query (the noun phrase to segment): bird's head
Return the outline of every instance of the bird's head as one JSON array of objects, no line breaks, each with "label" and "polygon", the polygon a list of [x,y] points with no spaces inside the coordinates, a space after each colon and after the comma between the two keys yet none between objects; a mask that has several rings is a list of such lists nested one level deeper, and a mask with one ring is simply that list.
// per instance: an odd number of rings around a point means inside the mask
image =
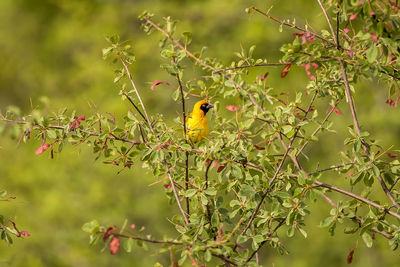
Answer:
[{"label": "bird's head", "polygon": [[208,101],[204,100],[200,100],[202,101],[198,101],[195,105],[193,109],[194,112],[198,112],[202,111],[204,112],[204,116],[209,110],[209,109],[213,108],[213,105],[209,104]]}]

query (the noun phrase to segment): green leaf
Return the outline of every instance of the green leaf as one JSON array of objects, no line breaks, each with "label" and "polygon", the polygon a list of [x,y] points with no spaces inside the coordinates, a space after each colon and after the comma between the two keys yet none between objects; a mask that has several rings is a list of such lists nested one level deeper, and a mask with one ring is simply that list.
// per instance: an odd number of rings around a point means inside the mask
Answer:
[{"label": "green leaf", "polygon": [[302,235],[306,238],[307,238],[307,233],[304,229],[300,228],[298,229]]},{"label": "green leaf", "polygon": [[116,44],[118,43],[120,39],[119,35],[115,34],[111,36],[107,36],[106,39],[106,40],[112,44]]},{"label": "green leaf", "polygon": [[178,264],[178,266],[183,266],[184,262],[186,261],[187,255],[185,254],[179,259]]},{"label": "green leaf", "polygon": [[241,205],[239,201],[237,200],[231,200],[230,203],[230,207],[232,208],[236,206],[240,206]]},{"label": "green leaf", "polygon": [[215,227],[217,227],[219,224],[219,217],[217,213],[218,212],[214,212],[211,218],[211,225]]},{"label": "green leaf", "polygon": [[374,43],[367,51],[366,54],[368,63],[372,63],[377,59],[379,51],[376,45]]},{"label": "green leaf", "polygon": [[374,182],[374,176],[369,174],[368,172],[364,177],[363,182],[364,180],[364,183],[366,186],[371,187]]},{"label": "green leaf", "polygon": [[212,259],[212,255],[210,251],[208,250],[207,250],[204,255],[204,258],[206,262],[208,262]]},{"label": "green leaf", "polygon": [[335,217],[333,216],[331,216],[326,218],[320,222],[320,227],[323,228],[330,226],[334,220]]},{"label": "green leaf", "polygon": [[55,130],[47,130],[47,136],[52,139],[56,139],[57,138],[57,134]]},{"label": "green leaf", "polygon": [[3,190],[4,191],[0,191],[0,198],[4,198],[7,194],[7,191]]},{"label": "green leaf", "polygon": [[359,227],[345,227],[344,232],[344,233],[348,234],[352,234],[358,231]]},{"label": "green leaf", "polygon": [[132,238],[128,238],[125,242],[124,244],[124,248],[126,251],[126,252],[130,253],[132,250],[132,246],[134,242]]},{"label": "green leaf", "polygon": [[197,190],[195,189],[190,189],[186,191],[185,196],[189,198],[193,196],[197,193]]},{"label": "green leaf", "polygon": [[295,228],[292,226],[290,226],[287,231],[287,236],[289,237],[293,237],[295,233]]},{"label": "green leaf", "polygon": [[205,192],[208,196],[209,195],[213,196],[217,194],[217,191],[214,187],[210,187],[206,189]]},{"label": "green leaf", "polygon": [[257,235],[253,237],[253,241],[259,244],[260,243],[264,241],[266,239],[261,235]]},{"label": "green leaf", "polygon": [[103,59],[106,59],[109,54],[113,51],[113,47],[106,47],[108,48],[103,48],[102,51]]},{"label": "green leaf", "polygon": [[247,236],[239,235],[236,242],[237,244],[241,244],[245,242],[249,239]]},{"label": "green leaf", "polygon": [[192,39],[192,33],[190,32],[183,32],[182,35],[184,44],[187,45],[189,45],[191,43]]},{"label": "green leaf", "polygon": [[207,205],[208,201],[207,197],[203,194],[201,194],[200,197],[201,201],[203,205]]},{"label": "green leaf", "polygon": [[285,134],[289,133],[293,128],[291,125],[285,125],[283,126],[282,127],[282,132]]},{"label": "green leaf", "polygon": [[176,101],[178,100],[180,95],[180,91],[179,90],[175,90],[172,95],[172,98],[175,102]]},{"label": "green leaf", "polygon": [[370,248],[372,247],[373,243],[372,237],[366,232],[363,235],[362,233],[362,238],[367,247]]},{"label": "green leaf", "polygon": [[100,226],[97,220],[93,220],[90,222],[86,223],[82,226],[82,230],[89,233],[93,234],[97,232],[98,232]]}]

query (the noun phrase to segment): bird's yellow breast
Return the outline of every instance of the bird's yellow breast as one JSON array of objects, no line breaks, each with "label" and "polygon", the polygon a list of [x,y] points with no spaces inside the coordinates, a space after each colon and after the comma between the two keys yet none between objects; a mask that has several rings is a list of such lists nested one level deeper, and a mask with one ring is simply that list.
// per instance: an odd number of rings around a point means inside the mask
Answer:
[{"label": "bird's yellow breast", "polygon": [[186,119],[187,137],[193,142],[198,142],[208,136],[209,130],[207,122],[207,118],[206,114],[213,106],[209,104],[207,100],[201,100],[194,105],[192,113]]},{"label": "bird's yellow breast", "polygon": [[199,114],[192,112],[190,116],[187,119],[186,126],[187,124],[187,135],[192,142],[198,142],[208,136],[209,132],[209,130],[207,120],[207,116],[205,115]]}]

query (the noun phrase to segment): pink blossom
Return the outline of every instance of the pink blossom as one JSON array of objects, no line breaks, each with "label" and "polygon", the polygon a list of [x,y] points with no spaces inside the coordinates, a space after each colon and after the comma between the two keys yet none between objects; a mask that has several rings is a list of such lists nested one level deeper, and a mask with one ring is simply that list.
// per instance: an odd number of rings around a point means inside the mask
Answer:
[{"label": "pink blossom", "polygon": [[172,185],[171,187],[171,184],[167,184],[163,186],[167,189],[171,189]]},{"label": "pink blossom", "polygon": [[152,90],[154,90],[154,87],[164,82],[157,80],[153,82],[150,88]]},{"label": "pink blossom", "polygon": [[378,37],[373,35],[371,35],[371,38],[376,44],[378,40]]},{"label": "pink blossom", "polygon": [[317,69],[319,67],[317,63],[313,62],[312,64],[311,62],[312,67],[315,69]]},{"label": "pink blossom", "polygon": [[227,104],[226,109],[233,112],[234,111],[238,111],[240,108],[237,107],[232,105],[228,105]]},{"label": "pink blossom", "polygon": [[262,81],[266,79],[266,78],[269,74],[269,72],[267,72],[262,76],[257,76],[257,79],[260,79]]},{"label": "pink blossom", "polygon": [[332,106],[332,107],[334,111],[337,115],[341,115],[341,113],[339,109],[335,106]]},{"label": "pink blossom", "polygon": [[386,152],[386,155],[391,158],[396,158],[399,156],[397,154],[389,153],[391,152]]},{"label": "pink blossom", "polygon": [[307,41],[306,36],[303,35],[302,38],[302,45],[306,44]]},{"label": "pink blossom", "polygon": [[350,20],[352,21],[356,19],[358,14],[354,14],[350,16]]},{"label": "pink blossom", "polygon": [[307,41],[311,43],[314,42],[315,38],[316,37],[312,34],[311,33],[310,31],[307,31],[306,34]]},{"label": "pink blossom", "polygon": [[344,28],[343,30],[346,34],[351,31],[349,30],[351,29],[346,28]]},{"label": "pink blossom", "polygon": [[113,236],[113,237],[110,242],[109,245],[109,249],[111,254],[113,255],[117,254],[118,251],[120,246],[120,242],[117,236]]},{"label": "pink blossom", "polygon": [[394,107],[397,108],[400,97],[397,97],[395,101],[394,102]]},{"label": "pink blossom", "polygon": [[79,128],[80,126],[81,121],[85,120],[85,116],[83,115],[82,115],[78,117],[75,116],[73,121],[70,124],[69,132],[70,132],[75,129]]},{"label": "pink blossom", "polygon": [[45,151],[50,147],[50,144],[44,144],[42,143],[41,145],[35,152],[36,155],[40,155],[41,154]]},{"label": "pink blossom", "polygon": [[371,16],[375,15],[375,12],[374,11],[370,11],[369,15],[370,13],[370,17]]},{"label": "pink blossom", "polygon": [[30,236],[30,233],[26,231],[21,231],[20,234],[21,236],[25,236],[26,237]]},{"label": "pink blossom", "polygon": [[130,227],[131,229],[135,229],[136,225],[135,227],[135,224],[131,224]]},{"label": "pink blossom", "polygon": [[82,116],[79,116],[76,120],[79,122],[85,120],[85,116],[84,115],[80,115]]},{"label": "pink blossom", "polygon": [[308,63],[304,65],[305,70],[307,75],[308,75],[311,80],[315,80],[316,78],[311,72],[310,70],[311,66],[311,65],[312,64]]},{"label": "pink blossom", "polygon": [[213,168],[216,168],[219,164],[218,160],[217,162],[216,160],[213,165]]}]

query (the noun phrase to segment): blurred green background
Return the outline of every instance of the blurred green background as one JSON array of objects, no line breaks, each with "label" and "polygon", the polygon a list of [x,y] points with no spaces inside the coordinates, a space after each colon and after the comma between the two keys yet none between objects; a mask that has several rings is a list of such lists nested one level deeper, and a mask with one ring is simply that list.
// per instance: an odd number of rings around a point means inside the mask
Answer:
[{"label": "blurred green background", "polygon": [[[280,18],[296,18],[297,23],[309,22],[317,32],[326,26],[316,1],[285,0],[257,1],[221,0],[208,1],[204,0],[133,1],[123,0],[0,0],[0,109],[4,111],[8,105],[15,105],[27,112],[33,106],[41,105],[40,96],[47,96],[50,100],[48,110],[56,110],[66,107],[81,114],[91,113],[88,102],[95,103],[101,113],[109,112],[119,117],[131,107],[118,97],[118,88],[113,82],[113,66],[101,58],[101,49],[106,46],[104,35],[119,33],[122,39],[132,39],[137,61],[132,68],[135,79],[151,112],[159,112],[173,118],[180,107],[171,100],[172,90],[161,86],[154,91],[148,90],[152,81],[171,79],[159,66],[162,61],[158,54],[158,33],[148,36],[141,31],[137,17],[144,9],[156,13],[156,21],[167,15],[180,21],[179,30],[194,32],[191,50],[198,51],[204,46],[208,47],[206,56],[217,57],[226,64],[235,59],[233,53],[243,47],[247,50],[253,44],[257,45],[255,55],[273,62],[280,59],[279,46],[293,38],[292,30],[286,29],[280,34],[277,24],[257,15],[248,16],[243,10],[253,4],[262,9],[273,7],[270,13]],[[30,232],[31,236],[23,240],[17,239],[13,246],[7,247],[5,242],[0,242],[0,266],[151,266],[158,261],[168,266],[168,254],[157,255],[150,250],[146,252],[136,247],[130,255],[122,250],[114,257],[106,250],[101,253],[101,246],[91,248],[88,244],[88,235],[80,229],[84,223],[96,218],[102,224],[121,225],[125,219],[139,227],[146,226],[145,233],[152,233],[154,237],[174,236],[174,228],[166,219],[176,212],[175,207],[169,206],[160,184],[148,186],[156,180],[137,165],[134,169],[117,174],[118,168],[96,162],[87,147],[69,147],[52,161],[47,154],[36,156],[33,151],[40,145],[36,140],[17,147],[17,141],[1,136],[0,145],[0,187],[18,198],[14,202],[0,202],[1,213],[14,217],[19,227]],[[378,236],[371,249],[366,248],[359,236],[346,236],[339,226],[334,237],[330,237],[326,229],[318,228],[319,221],[328,216],[330,207],[321,200],[310,206],[313,216],[307,219],[308,239],[299,236],[286,242],[290,255],[282,256],[272,249],[264,248],[261,259],[264,266],[345,266],[350,247],[358,243],[353,266],[398,266],[399,253],[390,251],[386,240]],[[361,125],[385,146],[394,145],[395,150],[399,148],[400,124],[400,111],[385,104],[387,90],[377,83],[366,82],[357,86],[356,100]],[[310,147],[320,160],[320,166],[324,166],[338,158],[337,151],[343,148],[343,140],[347,134],[346,126],[352,124],[347,106],[342,103],[339,107],[343,114],[334,118],[336,134],[322,134],[322,146]],[[308,78],[303,69],[293,69],[285,79],[279,78],[280,68],[261,68],[250,72],[249,80],[269,70],[268,83],[281,91],[304,91]],[[338,185],[336,174],[324,175],[324,180]],[[309,166],[316,166],[316,162],[309,162]]]}]

